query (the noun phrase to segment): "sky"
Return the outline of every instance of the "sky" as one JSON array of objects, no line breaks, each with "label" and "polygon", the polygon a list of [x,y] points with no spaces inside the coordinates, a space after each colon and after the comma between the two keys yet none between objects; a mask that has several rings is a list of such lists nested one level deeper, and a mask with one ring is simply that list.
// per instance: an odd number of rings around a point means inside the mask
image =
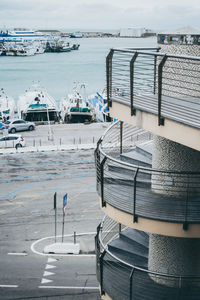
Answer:
[{"label": "sky", "polygon": [[39,29],[57,29],[66,31],[71,29],[82,30],[120,30],[120,28],[137,27],[144,27],[150,29],[158,30],[176,29],[187,26],[197,27],[200,28],[200,0],[110,0],[0,0],[0,29],[8,28],[10,29],[16,27],[20,28]]}]

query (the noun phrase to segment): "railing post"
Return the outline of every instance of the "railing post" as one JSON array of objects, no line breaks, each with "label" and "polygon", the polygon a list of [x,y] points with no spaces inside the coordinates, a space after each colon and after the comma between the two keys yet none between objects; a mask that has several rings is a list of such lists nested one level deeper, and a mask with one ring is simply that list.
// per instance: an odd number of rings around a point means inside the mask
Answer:
[{"label": "railing post", "polygon": [[103,259],[106,253],[105,249],[104,251],[100,256],[100,291],[101,295],[105,295],[105,293],[103,287]]},{"label": "railing post", "polygon": [[132,284],[133,276],[135,270],[134,267],[131,271],[130,275],[129,279],[130,277],[130,287],[129,296],[129,300],[132,300],[132,290],[133,282]]},{"label": "railing post", "polygon": [[[157,65],[157,56],[155,53],[154,60],[154,94],[156,94],[156,81],[157,67],[156,69]],[[159,52],[161,48],[157,48],[156,51],[157,52]]]},{"label": "railing post", "polygon": [[156,94],[156,72],[157,68],[156,70],[157,62],[157,57],[155,54],[154,59],[154,94]]},{"label": "railing post", "polygon": [[130,62],[130,94],[131,110],[131,116],[132,116],[136,114],[136,109],[134,107],[133,102],[134,94],[133,96],[134,88],[134,64],[136,60],[138,55],[137,51],[136,51]]},{"label": "railing post", "polygon": [[96,189],[99,193],[99,187],[100,171],[100,158],[99,145],[101,144],[102,140],[101,138],[100,138],[97,143],[97,146],[94,152],[95,161],[96,169]]},{"label": "railing post", "polygon": [[161,61],[158,66],[158,126],[163,125],[164,125],[164,118],[161,117],[161,108],[162,92],[162,84],[163,72],[163,68],[165,63],[167,59],[167,55],[164,55]]},{"label": "railing post", "polygon": [[134,179],[134,195],[133,195],[134,197],[133,202],[134,200],[133,205],[133,221],[134,223],[138,221],[138,218],[136,214],[136,188],[137,182],[136,178],[137,180],[137,176],[139,169],[138,167],[135,172]]},{"label": "railing post", "polygon": [[119,223],[119,235],[121,232],[121,223]]},{"label": "railing post", "polygon": [[123,148],[123,123],[124,122],[120,121],[120,154],[122,154]]},{"label": "railing post", "polygon": [[104,165],[107,159],[107,157],[105,156],[102,161],[100,165],[100,171],[101,177],[100,175],[101,181],[101,199],[102,207],[105,207],[106,206],[106,202],[104,200]]},{"label": "railing post", "polygon": [[188,187],[189,179],[188,177],[187,179],[187,195],[185,201],[185,211],[184,216],[185,214],[184,218],[185,217],[183,224],[183,230],[185,230],[185,232],[188,228],[187,216],[188,208],[188,196],[189,198],[188,193],[189,185]]},{"label": "railing post", "polygon": [[111,98],[112,94],[112,60],[114,52],[114,51],[112,48],[106,58],[106,72],[107,88],[107,99],[108,107],[112,107],[112,102]]},{"label": "railing post", "polygon": [[182,279],[183,278],[179,277],[178,288],[177,299],[175,300],[180,300],[181,298],[181,291],[182,283]]}]

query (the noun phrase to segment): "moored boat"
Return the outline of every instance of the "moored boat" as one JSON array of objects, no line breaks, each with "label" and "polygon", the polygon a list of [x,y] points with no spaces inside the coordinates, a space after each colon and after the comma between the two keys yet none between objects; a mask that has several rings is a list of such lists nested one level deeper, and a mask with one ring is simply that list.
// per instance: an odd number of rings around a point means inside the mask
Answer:
[{"label": "moored boat", "polygon": [[18,113],[19,117],[27,121],[32,121],[36,123],[37,124],[45,124],[48,122],[54,123],[58,121],[59,121],[59,113],[58,108],[56,102],[47,92],[44,88],[42,88],[38,85],[34,84],[30,89],[25,91],[25,93],[19,96],[18,105]]},{"label": "moored boat", "polygon": [[85,89],[85,85],[81,84],[83,85],[77,86],[74,88],[74,92],[61,100],[60,111],[61,109],[61,116],[64,122],[69,123],[77,123],[92,122],[94,119],[94,115],[92,107],[91,108],[85,96],[84,98],[81,93],[81,90]]},{"label": "moored boat", "polygon": [[1,88],[0,93],[0,120],[3,121],[10,119],[14,117],[15,109],[15,103],[14,99],[10,96],[6,94],[3,88]]},{"label": "moored boat", "polygon": [[83,34],[82,33],[78,31],[79,32],[72,33],[70,36],[70,38],[82,38],[83,36]]},{"label": "moored boat", "polygon": [[88,97],[88,101],[91,106],[93,107],[94,111],[94,117],[96,122],[102,122],[111,121],[111,119],[109,113],[109,109],[107,103],[107,98],[105,90],[104,89],[102,93],[98,92],[95,93],[97,94],[94,94]]}]

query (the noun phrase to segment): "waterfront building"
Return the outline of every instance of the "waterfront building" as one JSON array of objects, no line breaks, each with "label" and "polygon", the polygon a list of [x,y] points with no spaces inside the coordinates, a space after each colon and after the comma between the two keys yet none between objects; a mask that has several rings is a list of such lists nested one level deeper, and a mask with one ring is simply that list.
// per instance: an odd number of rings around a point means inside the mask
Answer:
[{"label": "waterfront building", "polygon": [[96,270],[102,299],[124,300],[128,299],[141,300],[184,300],[199,300],[200,290],[200,84],[199,80],[200,66],[200,57],[193,55],[194,47],[179,48],[179,44],[172,44],[172,48],[159,44],[159,48],[111,49],[108,55],[106,63],[107,79],[107,97],[111,117],[118,120],[105,133],[97,144],[95,155],[97,183],[97,190],[100,200],[100,206],[106,215],[97,229],[96,244]]},{"label": "waterfront building", "polygon": [[152,30],[144,28],[121,28],[120,31],[119,36],[122,37],[138,37],[138,38],[142,37],[151,36],[155,35],[155,34]]},{"label": "waterfront building", "polygon": [[167,31],[159,33],[158,32],[157,38],[158,44],[164,44],[173,45],[171,44],[178,45],[200,45],[200,28],[196,28],[188,26],[186,27],[180,28],[175,30]]}]

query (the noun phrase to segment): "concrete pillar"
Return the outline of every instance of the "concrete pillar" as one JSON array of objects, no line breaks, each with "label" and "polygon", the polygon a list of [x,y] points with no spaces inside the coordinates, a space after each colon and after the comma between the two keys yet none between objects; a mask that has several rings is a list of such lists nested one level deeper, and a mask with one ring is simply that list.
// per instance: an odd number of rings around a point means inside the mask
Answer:
[{"label": "concrete pillar", "polygon": [[[150,271],[152,271],[168,275],[181,276],[200,276],[200,239],[191,239],[170,237],[151,234],[149,242],[149,257],[148,266]],[[164,277],[160,277],[151,276],[154,281],[170,286],[177,286],[179,283],[179,279],[176,279]],[[186,285],[188,281],[184,281],[184,285]]]},{"label": "concrete pillar", "polygon": [[181,196],[185,197],[190,196],[193,194],[198,195],[200,194],[200,188],[198,183],[199,179],[196,175],[186,174],[181,174],[177,172],[200,172],[200,152],[169,140],[155,135],[154,140],[154,144],[152,162],[152,168],[159,170],[167,170],[172,171],[171,173],[163,172],[153,172],[152,177],[152,188],[156,193],[171,195],[179,197]]}]

